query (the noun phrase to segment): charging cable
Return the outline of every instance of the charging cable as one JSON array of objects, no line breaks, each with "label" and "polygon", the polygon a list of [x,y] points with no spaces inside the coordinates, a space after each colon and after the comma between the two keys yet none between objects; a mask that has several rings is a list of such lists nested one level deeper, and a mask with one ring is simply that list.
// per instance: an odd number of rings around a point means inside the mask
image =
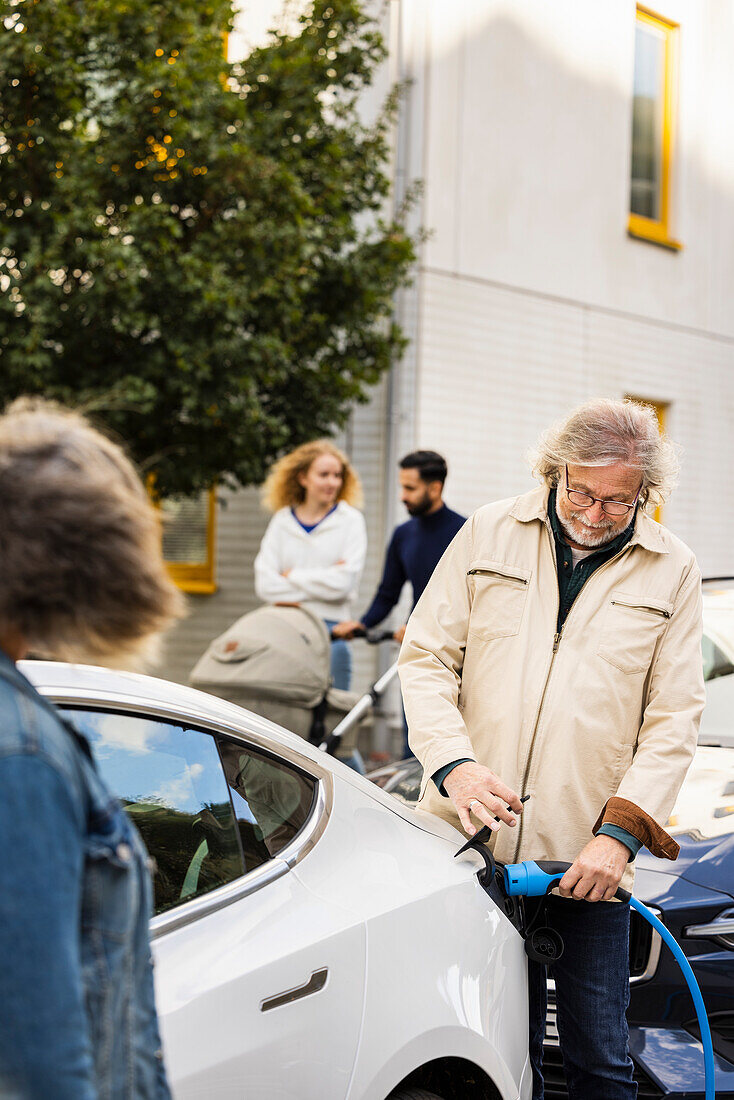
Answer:
[{"label": "charging cable", "polygon": [[[705,1084],[705,1100],[715,1100],[715,1071],[713,1047],[710,1029],[702,995],[691,966],[680,946],[667,928],[650,909],[635,897],[620,888],[615,895],[620,901],[627,902],[656,930],[671,950],[684,976],[693,1000],[698,1020],[704,1056]],[[553,861],[526,861],[504,867],[504,887],[508,896],[538,897],[546,895],[556,886],[571,864]]]}]

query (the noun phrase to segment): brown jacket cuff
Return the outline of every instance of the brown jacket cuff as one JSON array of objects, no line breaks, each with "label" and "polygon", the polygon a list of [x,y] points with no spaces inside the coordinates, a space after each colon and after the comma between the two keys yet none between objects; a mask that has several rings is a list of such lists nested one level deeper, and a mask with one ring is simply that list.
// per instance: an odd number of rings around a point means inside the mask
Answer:
[{"label": "brown jacket cuff", "polygon": [[637,805],[623,798],[615,796],[609,799],[592,829],[595,836],[603,824],[613,824],[625,830],[637,839],[655,856],[676,861],[680,850],[678,843],[651,817]]}]

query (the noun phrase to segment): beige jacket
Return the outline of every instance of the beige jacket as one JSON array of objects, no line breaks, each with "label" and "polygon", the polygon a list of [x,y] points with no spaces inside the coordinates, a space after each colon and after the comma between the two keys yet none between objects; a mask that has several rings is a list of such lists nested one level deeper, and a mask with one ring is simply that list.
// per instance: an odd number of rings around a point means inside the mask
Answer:
[{"label": "beige jacket", "polygon": [[[519,794],[531,795],[516,830],[503,825],[493,838],[495,856],[504,862],[532,859],[574,860],[604,819],[622,825],[658,854],[676,858],[677,846],[663,830],[695,750],[699,722],[705,700],[701,652],[701,575],[692,552],[667,530],[640,511],[632,539],[619,554],[592,573],[572,607],[560,636],[556,631],[559,598],[554,544],[547,513],[548,491],[542,487],[517,498],[484,506],[464,525],[443,556],[410,619],[400,654],[400,674],[411,746],[425,769],[419,806],[461,827],[450,799],[441,795],[430,778],[441,767],[463,756],[484,763]],[[630,890],[634,871],[630,863],[621,884]]]}]

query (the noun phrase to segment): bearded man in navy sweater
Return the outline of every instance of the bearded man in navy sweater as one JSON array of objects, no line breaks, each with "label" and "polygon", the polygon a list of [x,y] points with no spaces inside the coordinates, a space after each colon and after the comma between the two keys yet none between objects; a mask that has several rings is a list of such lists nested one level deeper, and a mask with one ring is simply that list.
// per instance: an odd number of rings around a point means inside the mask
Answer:
[{"label": "bearded man in navy sweater", "polygon": [[[368,609],[359,621],[353,620],[339,623],[332,630],[332,636],[350,639],[357,630],[371,629],[383,621],[397,604],[406,580],[411,586],[414,607],[444,552],[467,518],[450,509],[443,501],[443,491],[447,473],[447,463],[439,453],[427,450],[419,450],[404,456],[399,465],[401,500],[412,518],[395,528],[387,549],[382,577],[377,591]],[[401,644],[405,631],[405,625],[401,625],[394,633],[395,640]],[[411,755],[406,740],[405,756]]]}]

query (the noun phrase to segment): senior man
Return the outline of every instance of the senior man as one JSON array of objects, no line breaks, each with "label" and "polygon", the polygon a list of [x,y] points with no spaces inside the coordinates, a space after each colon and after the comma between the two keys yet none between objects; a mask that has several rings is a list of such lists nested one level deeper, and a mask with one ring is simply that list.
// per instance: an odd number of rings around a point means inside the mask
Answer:
[{"label": "senior man", "polygon": [[[629,905],[611,901],[618,885],[631,889],[634,857],[642,844],[657,856],[675,860],[679,845],[663,830],[693,755],[703,703],[700,573],[692,551],[647,514],[671,492],[678,471],[674,448],[659,433],[654,410],[637,402],[598,400],[579,407],[542,437],[533,470],[543,486],[516,498],[487,505],[474,514],[450,544],[409,621],[400,657],[400,674],[412,748],[424,767],[420,806],[473,834],[479,825],[490,826],[495,857],[506,863],[535,858],[574,861],[553,895],[536,917],[560,933],[566,950],[549,969],[556,982],[558,1030],[571,1100],[631,1100],[636,1094],[627,1033]],[[543,1100],[542,1049],[546,1010],[546,967],[528,963],[533,1100]]]}]

